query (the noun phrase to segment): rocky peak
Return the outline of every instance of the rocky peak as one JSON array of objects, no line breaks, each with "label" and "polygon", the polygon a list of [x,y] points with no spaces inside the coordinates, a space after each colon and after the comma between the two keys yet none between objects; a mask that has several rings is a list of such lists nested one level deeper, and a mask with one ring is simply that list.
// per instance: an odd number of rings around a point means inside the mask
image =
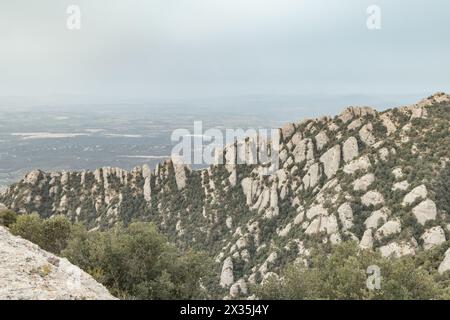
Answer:
[{"label": "rocky peak", "polygon": [[115,299],[108,291],[105,287],[98,283],[89,275],[77,267],[71,264],[67,259],[58,257],[41,249],[36,245],[19,237],[15,237],[5,228],[0,226],[0,299],[17,300],[66,300],[70,299],[83,300],[111,300]]}]

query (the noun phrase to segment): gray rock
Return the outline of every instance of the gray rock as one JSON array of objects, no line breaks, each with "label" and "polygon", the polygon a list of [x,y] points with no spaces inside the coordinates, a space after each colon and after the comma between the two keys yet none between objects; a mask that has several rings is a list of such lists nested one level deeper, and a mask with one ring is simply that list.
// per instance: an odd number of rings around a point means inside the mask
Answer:
[{"label": "gray rock", "polygon": [[425,250],[428,250],[432,248],[445,242],[446,241],[445,234],[444,230],[439,226],[437,226],[432,228],[425,231],[421,238],[422,238],[424,242],[423,246]]},{"label": "gray rock", "polygon": [[334,176],[339,168],[340,164],[341,156],[341,149],[340,145],[336,145],[320,157],[320,161],[323,163],[324,167],[324,172],[327,177],[330,178]]},{"label": "gray rock", "polygon": [[344,162],[348,162],[352,160],[357,157],[358,157],[359,153],[358,144],[357,139],[354,137],[350,137],[344,142],[343,147],[343,158]]},{"label": "gray rock", "polygon": [[41,249],[36,245],[22,238],[13,236],[6,228],[0,226],[0,299],[15,300],[66,300],[70,299],[89,300],[110,300],[115,299],[108,291],[105,287],[98,283],[89,275],[77,267],[71,264],[67,259],[57,257]]},{"label": "gray rock", "polygon": [[358,179],[353,182],[353,189],[356,191],[366,191],[371,184],[375,181],[375,177],[374,174],[370,173],[369,173]]},{"label": "gray rock", "polygon": [[443,261],[441,263],[438,268],[438,272],[441,274],[443,274],[448,271],[450,270],[450,247],[445,253]]},{"label": "gray rock", "polygon": [[420,224],[423,225],[428,221],[431,220],[435,220],[437,216],[437,209],[435,204],[431,199],[430,201],[429,199],[422,202],[415,207],[414,207],[412,211],[414,215]]},{"label": "gray rock", "polygon": [[412,190],[412,191],[405,196],[403,200],[402,205],[405,206],[409,205],[415,202],[416,200],[421,199],[426,199],[428,193],[425,185],[420,185]]},{"label": "gray rock", "polygon": [[228,287],[232,285],[234,281],[233,266],[233,261],[231,257],[227,257],[224,262],[222,268],[221,276],[220,277],[220,285],[223,287]]},{"label": "gray rock", "polygon": [[384,202],[384,198],[379,192],[375,191],[369,191],[361,197],[361,200],[362,204],[366,206],[373,205],[375,206],[379,204],[383,204]]}]

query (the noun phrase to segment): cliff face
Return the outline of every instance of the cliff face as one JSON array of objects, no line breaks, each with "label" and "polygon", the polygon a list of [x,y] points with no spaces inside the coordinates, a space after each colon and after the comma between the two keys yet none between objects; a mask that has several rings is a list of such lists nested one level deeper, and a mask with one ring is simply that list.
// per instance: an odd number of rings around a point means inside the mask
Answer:
[{"label": "cliff face", "polygon": [[67,259],[60,258],[39,248],[38,246],[22,238],[13,236],[6,228],[0,226],[0,299],[6,299],[23,300],[27,299],[38,300],[93,299],[108,300],[115,299],[108,291],[108,290],[98,283],[89,275],[77,267],[68,262]]},{"label": "cliff face", "polygon": [[207,250],[217,259],[220,285],[227,289],[231,297],[246,295],[248,283],[259,282],[270,274],[277,273],[288,262],[308,263],[310,249],[313,245],[355,240],[362,247],[381,251],[384,256],[400,256],[430,249],[449,240],[450,218],[441,203],[442,197],[450,197],[436,190],[436,181],[450,160],[450,96],[438,93],[414,105],[379,112],[368,107],[350,107],[334,118],[326,117],[285,125],[280,131],[280,169],[270,176],[262,175],[261,166],[233,165],[237,152],[236,145],[225,148],[223,156],[228,165],[215,165],[203,170],[194,171],[168,160],[152,171],[146,166],[128,172],[117,168],[102,168],[92,172],[71,172],[47,173],[40,171],[31,172],[21,181],[9,187],[0,197],[0,202],[13,209],[25,213],[36,211],[42,215],[65,214],[75,221],[81,221],[93,228],[110,226],[119,221],[129,222],[133,219],[152,221],[178,245]]}]

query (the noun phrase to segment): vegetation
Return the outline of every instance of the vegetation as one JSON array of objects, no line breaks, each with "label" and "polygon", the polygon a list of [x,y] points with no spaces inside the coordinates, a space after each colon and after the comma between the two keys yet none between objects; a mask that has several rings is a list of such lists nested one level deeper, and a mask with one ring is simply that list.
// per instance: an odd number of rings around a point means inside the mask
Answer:
[{"label": "vegetation", "polygon": [[[332,248],[330,252],[326,252],[323,248],[313,252],[310,268],[297,264],[288,266],[284,272],[282,282],[275,277],[271,277],[255,288],[257,297],[263,299],[281,299],[291,300],[314,299],[440,299],[448,299],[448,281],[442,281],[437,274],[432,273],[417,264],[421,261],[421,257],[406,257],[399,259],[392,259],[382,258],[380,254],[369,250],[362,250],[353,242],[346,242]],[[379,268],[381,277],[379,290],[375,287],[376,283],[372,282],[370,265]],[[367,285],[368,281],[375,286]]]},{"label": "vegetation", "polygon": [[117,226],[107,231],[88,231],[81,225],[77,224],[73,225],[65,216],[57,216],[47,219],[42,219],[38,214],[24,215],[19,215],[14,223],[10,223],[15,214],[2,212],[1,218],[8,222],[12,233],[34,242],[44,249],[68,258],[72,262],[92,275],[98,281],[106,286],[114,296],[124,299],[200,299],[209,298],[208,293],[202,286],[202,282],[210,282],[212,263],[206,254],[192,251],[180,252],[162,236],[153,224],[141,222],[137,223],[132,223],[126,227],[122,226]]},{"label": "vegetation", "polygon": [[16,222],[17,216],[17,215],[14,211],[10,210],[1,210],[0,213],[0,225],[8,227],[12,224]]}]

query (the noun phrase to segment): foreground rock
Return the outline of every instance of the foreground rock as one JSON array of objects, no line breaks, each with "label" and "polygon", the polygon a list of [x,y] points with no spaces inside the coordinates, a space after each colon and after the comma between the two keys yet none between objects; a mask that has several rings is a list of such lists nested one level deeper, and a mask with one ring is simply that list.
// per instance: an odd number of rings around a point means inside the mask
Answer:
[{"label": "foreground rock", "polygon": [[73,265],[66,259],[60,258],[39,248],[38,246],[22,238],[13,236],[6,228],[0,226],[0,299],[17,300],[64,300],[68,299],[91,300],[110,300],[115,299],[108,291],[105,287],[98,283],[89,275],[77,267]]}]

